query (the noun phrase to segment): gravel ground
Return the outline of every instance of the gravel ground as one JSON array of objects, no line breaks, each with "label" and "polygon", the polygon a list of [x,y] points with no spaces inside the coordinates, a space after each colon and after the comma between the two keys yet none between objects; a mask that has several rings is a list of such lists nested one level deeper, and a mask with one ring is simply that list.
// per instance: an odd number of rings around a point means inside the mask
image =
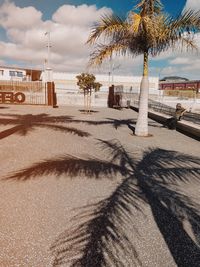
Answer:
[{"label": "gravel ground", "polygon": [[21,267],[80,266],[84,267],[115,266],[174,267],[172,266],[191,267],[200,266],[200,190],[199,183],[200,177],[199,162],[200,149],[199,142],[178,132],[169,130],[149,119],[149,131],[152,136],[145,138],[134,136],[132,131],[138,114],[130,109],[117,110],[113,109],[96,109],[90,114],[85,114],[76,107],[61,107],[57,108],[30,106],[0,105],[0,162],[1,166],[0,207],[0,267]]}]

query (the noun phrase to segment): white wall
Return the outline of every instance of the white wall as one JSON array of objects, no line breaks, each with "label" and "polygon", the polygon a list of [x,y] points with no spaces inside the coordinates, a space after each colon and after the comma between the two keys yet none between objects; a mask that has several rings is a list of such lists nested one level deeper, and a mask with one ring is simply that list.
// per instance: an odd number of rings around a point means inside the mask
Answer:
[{"label": "white wall", "polygon": [[[76,76],[80,74],[78,73],[54,72],[52,74],[52,79],[55,84],[55,89],[57,97],[57,105],[75,105],[82,106],[84,101],[83,96],[80,92],[79,88],[77,85],[77,81]],[[114,85],[117,86],[122,86],[124,92],[130,92],[131,88],[131,93],[138,94],[140,89],[141,77],[137,76],[117,76],[117,75],[113,77]],[[96,81],[101,83],[102,87],[100,88],[100,92],[93,94],[92,105],[98,107],[102,107],[107,106],[108,91],[109,85],[109,79],[108,75],[100,75],[96,74]],[[150,88],[150,94],[159,95],[158,86],[158,77],[149,77],[150,84],[149,82]],[[41,76],[46,77],[44,73]]]},{"label": "white wall", "polygon": [[[57,72],[53,72],[53,80],[56,84],[56,88],[63,89],[67,89],[78,90],[77,81],[76,77],[79,73],[71,73]],[[114,76],[114,85],[123,85],[124,88],[131,88],[132,86],[132,90],[136,92],[139,92],[140,84],[141,80],[141,76]],[[102,85],[100,91],[103,91],[108,92],[109,84],[109,79],[108,75],[97,75],[99,74],[95,75],[96,79],[96,81],[101,83]],[[157,94],[158,88],[158,77],[149,77],[150,92]]]}]

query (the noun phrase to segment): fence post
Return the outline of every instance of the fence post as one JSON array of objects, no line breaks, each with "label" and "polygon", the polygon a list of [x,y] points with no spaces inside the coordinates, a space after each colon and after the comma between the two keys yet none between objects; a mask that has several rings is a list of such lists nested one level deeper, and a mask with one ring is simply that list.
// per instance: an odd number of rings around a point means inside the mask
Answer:
[{"label": "fence post", "polygon": [[47,104],[48,106],[52,106],[54,108],[58,106],[56,105],[57,103],[56,99],[55,86],[54,82],[47,82]]},{"label": "fence post", "polygon": [[108,107],[113,108],[114,102],[114,85],[112,85],[109,87],[108,102]]}]

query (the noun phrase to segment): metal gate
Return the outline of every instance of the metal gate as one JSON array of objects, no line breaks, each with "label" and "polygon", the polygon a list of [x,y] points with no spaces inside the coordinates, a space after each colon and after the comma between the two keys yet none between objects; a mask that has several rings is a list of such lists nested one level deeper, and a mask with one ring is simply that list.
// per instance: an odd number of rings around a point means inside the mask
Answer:
[{"label": "metal gate", "polygon": [[47,87],[46,83],[44,83],[40,81],[0,81],[0,103],[9,104],[20,104],[41,105],[48,105]]}]

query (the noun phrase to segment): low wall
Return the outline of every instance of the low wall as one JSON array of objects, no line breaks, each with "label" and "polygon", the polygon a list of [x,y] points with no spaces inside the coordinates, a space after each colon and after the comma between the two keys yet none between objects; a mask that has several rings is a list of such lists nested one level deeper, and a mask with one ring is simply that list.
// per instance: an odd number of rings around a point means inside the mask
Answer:
[{"label": "low wall", "polygon": [[[191,123],[187,121],[181,120],[183,121],[179,121],[178,120],[176,129],[180,132],[199,141],[200,141],[200,126],[197,124]],[[166,120],[167,119],[171,117],[171,116],[152,111],[149,111],[148,113],[148,117],[162,124],[164,124]],[[134,106],[131,106],[131,110],[132,109],[138,112],[138,107]]]},{"label": "low wall", "polygon": [[[67,92],[65,91],[67,90],[58,90],[57,88],[56,93],[57,105],[60,106],[84,106],[84,97],[83,93],[75,92],[77,93]],[[108,93],[98,93],[94,94],[94,92],[91,97],[91,106],[94,107],[107,107],[107,101]]]}]

